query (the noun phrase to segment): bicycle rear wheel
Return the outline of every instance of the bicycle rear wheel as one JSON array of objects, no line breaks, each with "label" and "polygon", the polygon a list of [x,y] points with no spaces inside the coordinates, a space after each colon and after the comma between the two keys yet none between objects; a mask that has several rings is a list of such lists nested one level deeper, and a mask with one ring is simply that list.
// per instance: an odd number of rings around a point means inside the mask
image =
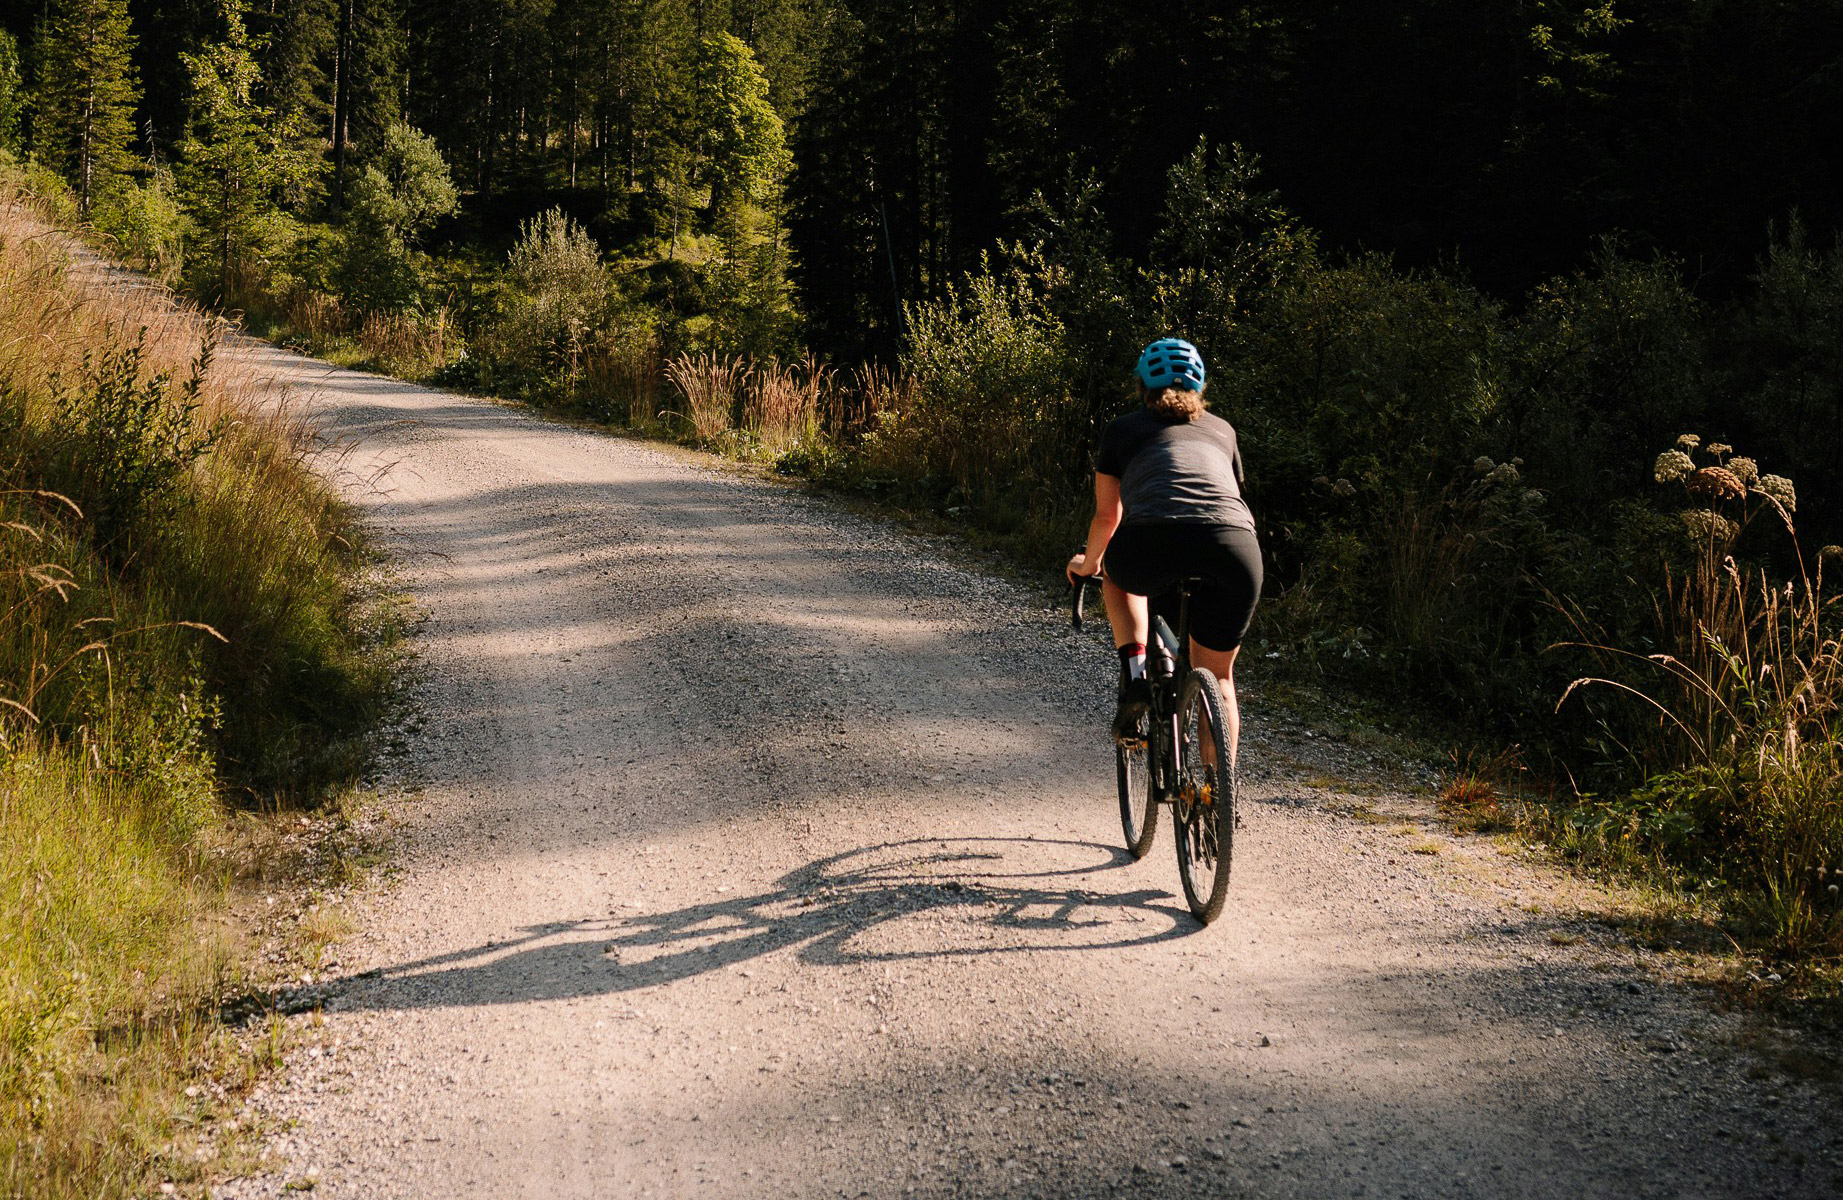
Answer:
[{"label": "bicycle rear wheel", "polygon": [[1219,916],[1224,906],[1230,871],[1234,822],[1233,774],[1229,759],[1223,703],[1217,679],[1209,670],[1196,668],[1187,675],[1179,705],[1179,766],[1174,814],[1176,847],[1182,885],[1191,912],[1206,925]]},{"label": "bicycle rear wheel", "polygon": [[1135,860],[1142,859],[1150,850],[1157,830],[1158,812],[1152,775],[1149,737],[1152,717],[1149,712],[1141,712],[1135,727],[1135,736],[1129,741],[1116,741],[1116,775],[1121,821],[1127,850]]}]

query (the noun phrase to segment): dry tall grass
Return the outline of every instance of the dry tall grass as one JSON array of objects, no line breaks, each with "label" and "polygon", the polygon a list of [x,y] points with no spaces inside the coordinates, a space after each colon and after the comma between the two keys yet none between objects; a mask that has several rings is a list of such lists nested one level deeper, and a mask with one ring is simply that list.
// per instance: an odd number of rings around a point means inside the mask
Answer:
[{"label": "dry tall grass", "polygon": [[680,354],[666,364],[665,372],[681,403],[673,414],[681,419],[693,437],[702,445],[718,446],[735,427],[736,417],[751,373],[744,359],[708,354]]},{"label": "dry tall grass", "polygon": [[843,441],[856,439],[875,427],[886,416],[896,418],[916,406],[918,389],[914,378],[875,363],[865,363],[854,368],[846,386],[833,389],[828,396],[826,423],[828,431],[834,438]]},{"label": "dry tall grass", "polygon": [[792,364],[772,358],[758,362],[738,357],[685,353],[666,363],[664,372],[680,402],[673,414],[681,418],[692,436],[702,445],[735,449],[777,460],[795,450],[819,450],[827,437],[835,443],[860,436],[881,413],[897,409],[912,392],[912,385],[877,367],[860,367],[846,384],[841,384],[835,371],[810,355]]},{"label": "dry tall grass", "polygon": [[[222,883],[204,844],[221,822],[225,781],[270,803],[339,781],[363,756],[358,735],[382,674],[351,626],[350,516],[306,466],[322,451],[299,413],[270,403],[261,378],[221,356],[194,393],[180,382],[217,331],[214,320],[79,250],[0,177],[0,494],[0,784],[0,1195],[49,1198],[146,1195],[163,1179],[198,1179],[202,1166],[161,1148],[186,1145],[181,1126],[217,1100],[184,1098],[182,1089],[236,1064],[214,1014],[235,969],[201,922],[221,905]],[[143,508],[109,535],[92,518],[113,500],[107,431],[78,439],[71,415],[93,412],[110,384],[161,419],[150,426],[191,445],[153,479],[173,502]],[[112,447],[131,456],[160,449],[140,442]]]},{"label": "dry tall grass", "polygon": [[337,298],[317,290],[301,288],[291,291],[283,300],[282,315],[290,333],[314,346],[326,345],[349,332],[351,318]]},{"label": "dry tall grass", "polygon": [[659,390],[664,377],[657,342],[650,336],[614,345],[596,347],[585,356],[584,377],[579,394],[593,415],[607,421],[630,426],[645,426],[654,421]]},{"label": "dry tall grass", "polygon": [[815,445],[821,435],[822,415],[829,397],[835,392],[834,373],[809,355],[799,364],[785,364],[773,359],[757,365],[750,374],[744,405],[744,428],[753,435],[763,455],[775,458],[797,447]]},{"label": "dry tall grass", "polygon": [[[1659,483],[1683,483],[1693,503],[1682,515],[1692,548],[1690,568],[1670,578],[1656,613],[1661,650],[1640,651],[1589,643],[1609,669],[1571,685],[1608,687],[1636,698],[1652,716],[1649,734],[1629,745],[1650,778],[1593,833],[1663,857],[1673,865],[1715,875],[1731,888],[1740,908],[1786,954],[1843,953],[1843,905],[1835,874],[1843,865],[1843,597],[1825,593],[1823,555],[1810,573],[1797,551],[1792,485],[1776,476],[1732,472],[1720,465],[1667,473],[1660,458]],[[1755,521],[1788,537],[1793,568],[1788,574],[1736,561],[1737,543]]]},{"label": "dry tall grass", "polygon": [[454,329],[453,319],[447,309],[438,307],[433,313],[397,312],[368,312],[359,325],[355,337],[365,360],[375,369],[389,374],[419,377],[445,365]]}]

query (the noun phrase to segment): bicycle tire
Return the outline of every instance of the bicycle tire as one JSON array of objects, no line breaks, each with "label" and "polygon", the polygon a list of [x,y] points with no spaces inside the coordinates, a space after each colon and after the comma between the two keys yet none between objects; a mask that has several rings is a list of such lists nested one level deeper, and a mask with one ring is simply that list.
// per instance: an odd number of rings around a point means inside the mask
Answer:
[{"label": "bicycle tire", "polygon": [[[1192,914],[1202,925],[1213,922],[1224,909],[1231,866],[1234,823],[1234,779],[1229,759],[1223,703],[1217,679],[1208,669],[1195,668],[1187,675],[1179,704],[1177,794],[1174,807],[1174,832],[1181,883]],[[1204,752],[1207,741],[1213,762],[1206,765]]]},{"label": "bicycle tire", "polygon": [[1116,777],[1122,827],[1126,848],[1134,860],[1143,859],[1152,847],[1158,826],[1159,806],[1156,802],[1151,758],[1150,737],[1151,714],[1142,712],[1136,725],[1134,739],[1127,743],[1116,741]]}]

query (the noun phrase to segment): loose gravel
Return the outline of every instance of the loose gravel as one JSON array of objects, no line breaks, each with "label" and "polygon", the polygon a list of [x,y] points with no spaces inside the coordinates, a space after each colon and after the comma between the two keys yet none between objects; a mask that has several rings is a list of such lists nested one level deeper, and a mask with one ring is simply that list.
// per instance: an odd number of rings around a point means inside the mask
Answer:
[{"label": "loose gravel", "polygon": [[1184,912],[1168,837],[1140,864],[1120,851],[1107,722],[1113,658],[1097,634],[1074,635],[1050,599],[962,565],[948,549],[771,481],[495,406],[246,345],[237,351],[316,404],[328,431],[351,442],[340,476],[377,529],[421,610],[414,712],[385,788],[397,824],[392,868],[358,905],[359,931],[315,990],[325,1010],[296,1016],[298,1046],[246,1114],[276,1127],[265,1175],[222,1182],[213,1194],[250,1200],[298,1192],[361,1197],[1795,1196],[1835,1194],[1843,1180],[1834,1096],[1755,1055],[1750,1026],[1670,979],[1659,958],[1591,920],[1596,894],[1495,844],[1441,833],[1400,765],[1249,705],[1244,812],[1228,912],[1203,931]]}]

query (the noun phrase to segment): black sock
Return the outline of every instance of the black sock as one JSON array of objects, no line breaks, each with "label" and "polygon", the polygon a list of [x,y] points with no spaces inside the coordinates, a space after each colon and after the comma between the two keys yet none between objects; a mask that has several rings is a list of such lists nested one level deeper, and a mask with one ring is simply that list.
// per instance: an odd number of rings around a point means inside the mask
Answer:
[{"label": "black sock", "polygon": [[1146,673],[1146,646],[1142,643],[1128,643],[1117,648],[1125,678],[1129,680],[1143,678]]}]

